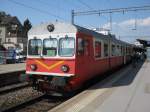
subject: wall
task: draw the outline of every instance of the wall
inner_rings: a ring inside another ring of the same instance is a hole
[[[0,44],[4,43],[5,41],[6,30],[5,27],[1,26],[0,27]]]

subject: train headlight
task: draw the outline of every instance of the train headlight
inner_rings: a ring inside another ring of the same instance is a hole
[[[34,64],[31,64],[30,66],[31,70],[35,71],[37,68],[38,67]]]
[[[62,64],[61,69],[63,72],[68,72],[69,71],[69,67],[67,65],[63,65]]]

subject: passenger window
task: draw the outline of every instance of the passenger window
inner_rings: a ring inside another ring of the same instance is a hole
[[[128,55],[128,48],[126,46],[126,55]]]
[[[90,50],[89,45],[90,45],[88,40],[84,40],[84,52],[85,50],[84,54],[86,55],[89,55],[89,48]]]
[[[108,44],[104,44],[104,57],[107,57],[108,55]]]
[[[112,48],[112,53],[111,51],[112,56],[115,56],[116,52],[115,45],[112,45],[111,50]]]
[[[123,47],[123,53],[124,57],[126,54],[126,49],[127,48]]]
[[[123,46],[121,46],[121,55],[123,55]]]
[[[78,55],[83,55],[84,53],[84,43],[82,38],[78,38],[78,47],[77,51]]]
[[[97,58],[101,57],[101,42],[96,41],[95,44],[95,57]]]
[[[117,45],[117,55],[120,56],[120,51],[121,53],[120,47],[121,46]]]

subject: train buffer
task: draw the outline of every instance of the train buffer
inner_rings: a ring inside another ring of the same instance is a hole
[[[143,62],[145,63],[141,63],[135,68],[134,69],[131,65],[124,68],[105,79],[99,83],[93,86],[79,94],[65,102],[56,107],[49,111],[50,112],[150,112],[150,105],[149,107],[150,101],[150,62]]]

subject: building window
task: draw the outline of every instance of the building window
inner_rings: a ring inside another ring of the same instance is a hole
[[[101,42],[97,41],[95,43],[95,57],[97,58],[101,57]]]
[[[11,42],[11,39],[8,39],[8,42]]]
[[[18,26],[14,24],[12,24],[11,29],[13,30],[17,30],[17,28]]]
[[[1,29],[0,32],[0,36],[2,32],[2,31]]]
[[[105,43],[104,46],[104,57],[107,57],[108,55],[108,44]]]

